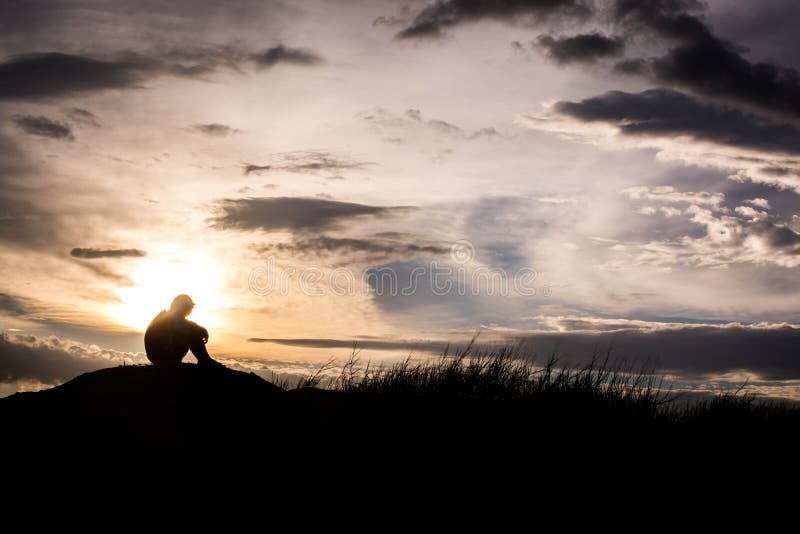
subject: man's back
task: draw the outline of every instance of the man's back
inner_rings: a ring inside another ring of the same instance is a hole
[[[148,359],[155,364],[168,363],[175,358],[174,339],[178,326],[177,321],[181,318],[163,309],[150,323],[145,333],[144,340],[145,348]]]

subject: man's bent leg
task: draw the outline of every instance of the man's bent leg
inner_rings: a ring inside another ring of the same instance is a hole
[[[209,367],[224,367],[222,364],[211,358],[206,348],[201,332],[194,334],[188,339],[189,343],[189,349],[197,359],[199,365]]]

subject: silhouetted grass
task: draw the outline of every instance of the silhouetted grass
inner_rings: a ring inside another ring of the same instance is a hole
[[[436,360],[414,361],[410,358],[388,366],[375,366],[368,362],[363,365],[356,349],[335,378],[326,378],[325,373],[335,367],[333,360],[327,361],[317,372],[301,381],[296,389],[319,388],[391,401],[410,400],[480,403],[508,403],[526,407],[538,413],[550,411],[559,416],[580,414],[584,417],[623,417],[662,423],[695,423],[711,420],[716,422],[800,420],[800,410],[796,405],[760,399],[745,390],[745,385],[733,390],[720,392],[710,399],[690,400],[684,394],[673,391],[666,380],[653,369],[611,358],[610,351],[603,355],[595,354],[586,365],[578,367],[562,365],[557,357],[552,356],[540,366],[519,347],[505,347],[479,351],[471,345],[451,355],[447,350]]]

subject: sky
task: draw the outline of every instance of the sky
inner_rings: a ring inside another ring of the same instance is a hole
[[[0,3],[0,395],[55,385],[94,368],[145,362],[142,333],[151,319],[179,293],[189,293],[198,305],[191,317],[210,331],[209,352],[229,365],[268,376],[296,376],[354,353],[376,363],[430,357],[477,337],[483,345],[518,344],[527,355],[579,365],[599,353],[658,370],[679,390],[715,391],[746,382],[755,395],[800,399],[800,74],[799,5],[794,1],[672,0],[227,1],[32,1]]]

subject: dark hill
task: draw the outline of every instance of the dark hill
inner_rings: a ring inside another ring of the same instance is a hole
[[[254,374],[229,369],[207,370],[191,364],[183,364],[178,367],[165,369],[147,365],[114,367],[84,374],[62,385],[43,391],[17,393],[2,400],[2,409],[42,410],[42,416],[48,410],[56,410],[62,415],[66,412],[80,413],[82,417],[132,417],[137,415],[175,410],[189,402],[201,409],[218,411],[233,407],[265,402],[287,392]]]
[[[763,412],[745,408],[709,408],[686,415],[658,415],[648,406],[578,384],[554,382],[558,388],[535,384],[507,386],[496,375],[473,373],[448,363],[438,371],[405,370],[382,381],[333,391],[313,388],[286,391],[253,374],[226,369],[209,371],[187,363],[171,370],[147,366],[116,367],[93,372],[46,391],[16,394],[0,401],[0,417],[4,433],[0,446],[6,458],[14,458],[16,468],[58,470],[68,466],[149,468],[155,465],[212,465],[223,468],[234,459],[285,473],[299,469],[307,476],[317,476],[318,467],[375,470],[377,464],[397,475],[429,470],[458,472],[467,464],[471,473],[494,473],[502,466],[526,472],[574,464],[578,458],[602,458],[607,465],[630,465],[657,460],[658,464],[719,461],[718,453],[757,456],[766,449],[774,460],[788,454],[798,418],[796,411]]]

